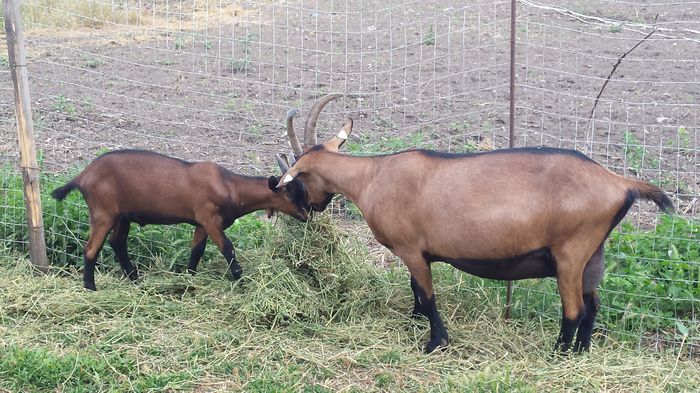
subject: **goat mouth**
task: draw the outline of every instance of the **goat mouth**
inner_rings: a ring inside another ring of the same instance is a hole
[[[307,222],[310,221],[312,212],[304,208],[302,212],[297,214],[296,217],[299,221],[303,222]]]

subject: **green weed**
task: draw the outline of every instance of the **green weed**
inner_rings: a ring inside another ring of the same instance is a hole
[[[679,126],[677,130],[678,134],[678,138],[680,142],[680,147],[686,148],[690,148],[691,144],[691,141],[690,136],[686,127],[684,126]]]
[[[651,155],[633,133],[625,132],[624,137],[624,153],[628,165],[635,173],[639,173],[643,168],[652,169],[660,167],[657,159],[651,157]]]
[[[176,50],[181,50],[185,48],[186,46],[186,40],[182,37],[177,37],[174,42],[174,46]]]
[[[435,45],[436,41],[436,37],[435,33],[434,28],[431,24],[422,39],[422,44],[425,45],[429,46],[431,45]]]
[[[62,95],[58,95],[56,98],[56,101],[53,107],[55,111],[65,114],[66,119],[73,121],[77,120],[77,110],[74,104],[66,97]]]
[[[96,58],[89,58],[85,60],[85,65],[90,68],[96,68],[104,63],[105,62],[100,59]]]
[[[247,132],[251,135],[255,136],[259,136],[262,135],[263,124],[257,123],[252,125],[247,128]]]
[[[243,58],[233,58],[229,60],[229,66],[233,72],[242,72],[247,71],[250,65],[251,58],[252,54],[252,44],[258,37],[257,33],[247,32],[244,37],[238,40],[242,45]]]

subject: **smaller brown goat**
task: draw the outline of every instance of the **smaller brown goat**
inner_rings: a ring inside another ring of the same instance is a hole
[[[188,162],[153,152],[137,150],[121,150],[107,153],[95,159],[82,172],[69,182],[51,193],[52,197],[61,201],[76,187],[80,190],[89,208],[90,234],[84,249],[84,263],[83,280],[85,289],[96,290],[94,279],[95,264],[107,234],[111,231],[109,243],[126,275],[132,280],[138,279],[138,272],[129,259],[127,248],[127,239],[131,222],[141,225],[188,223],[195,226],[188,269],[190,273],[194,273],[205,249],[207,237],[211,237],[227,261],[231,276],[235,279],[240,278],[242,270],[236,260],[233,245],[224,232],[238,218],[254,211],[266,209],[269,217],[276,209],[302,221],[307,221],[309,212],[305,187],[300,181],[291,183],[282,190],[276,189],[279,179],[272,176],[268,178],[237,175],[212,162]],[[288,168],[278,158],[278,164],[284,173]]]

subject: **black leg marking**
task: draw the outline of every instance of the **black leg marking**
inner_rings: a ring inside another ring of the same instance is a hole
[[[109,243],[114,252],[117,259],[126,276],[132,281],[137,280],[139,275],[137,270],[132,263],[128,255],[127,243],[128,235],[130,228],[130,222],[125,219],[120,219],[112,230],[112,233],[109,239]]]
[[[190,258],[188,265],[188,272],[191,274],[195,274],[197,270],[198,264],[202,257],[204,253],[206,246],[207,237],[203,237],[205,238],[200,241],[192,248]]]
[[[418,318],[421,316],[427,316],[427,314],[421,301],[419,297],[419,287],[414,277],[411,275],[411,286],[414,298],[414,307],[412,313],[412,318]]]
[[[84,255],[83,279],[84,283],[84,288],[89,290],[96,291],[95,279],[94,278],[95,267],[96,257],[90,260]]]
[[[242,274],[242,269],[238,263],[235,257],[235,253],[232,242],[228,238],[224,236],[224,246],[222,252],[225,258],[228,263],[228,269],[232,279],[236,280],[240,279]]]
[[[583,295],[584,303],[586,307],[586,312],[578,328],[577,337],[573,349],[574,352],[580,352],[589,351],[592,333],[595,320],[599,307],[600,303],[597,291],[593,291]]]
[[[585,310],[583,310],[576,319],[569,319],[563,316],[559,336],[555,345],[555,351],[568,352],[575,333],[585,314]]]
[[[417,293],[418,301],[422,306],[422,313],[430,320],[431,337],[425,349],[425,353],[430,353],[439,348],[445,348],[448,344],[449,340],[447,331],[445,328],[437,309],[435,301],[435,295],[431,298],[427,297],[424,290],[416,283],[414,291]]]

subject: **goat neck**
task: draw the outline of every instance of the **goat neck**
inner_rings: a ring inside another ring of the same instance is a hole
[[[235,176],[228,179],[229,194],[232,201],[238,210],[240,215],[244,215],[255,211],[270,208],[277,209],[277,201],[274,197],[275,194],[268,188],[267,178],[261,177]]]
[[[345,155],[339,153],[329,152],[320,152],[315,159],[318,165],[314,165],[312,170],[325,182],[325,192],[337,194],[342,194],[354,202],[359,203],[359,199],[364,193],[366,189],[371,182],[377,170],[378,157],[361,157]]]

